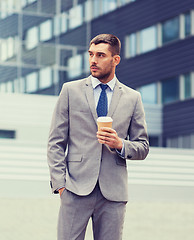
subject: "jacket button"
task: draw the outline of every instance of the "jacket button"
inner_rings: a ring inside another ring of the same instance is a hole
[[[131,155],[127,155],[128,160],[129,159],[133,157]]]

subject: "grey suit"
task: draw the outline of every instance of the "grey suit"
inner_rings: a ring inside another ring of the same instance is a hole
[[[64,187],[72,193],[81,196],[87,196],[93,191],[98,180],[103,197],[111,201],[120,202],[126,202],[128,199],[128,187],[126,161],[127,159],[134,160],[144,160],[148,153],[149,147],[145,119],[143,108],[140,95],[137,91],[127,87],[117,80],[108,112],[108,116],[112,117],[113,121],[113,129],[115,129],[119,137],[123,139],[124,143],[124,151],[125,157],[121,158],[115,149],[111,149],[105,145],[99,143],[96,136],[97,128],[97,116],[94,99],[93,90],[90,77],[85,79],[66,83],[64,84],[54,111],[49,138],[48,147],[48,162],[50,170],[52,192],[57,193],[60,188]]]

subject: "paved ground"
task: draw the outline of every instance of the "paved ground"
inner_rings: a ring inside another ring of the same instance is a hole
[[[188,201],[187,202],[174,200],[168,201],[161,201],[157,200],[151,201],[146,200],[144,201],[137,200],[137,201],[132,200],[128,204],[124,231],[123,240],[188,240],[194,240],[194,201]],[[58,211],[60,202],[58,196],[51,195],[49,198],[1,198],[0,201],[0,240],[56,240],[56,228]],[[86,236],[86,240],[93,240],[92,236],[91,225],[89,225]]]

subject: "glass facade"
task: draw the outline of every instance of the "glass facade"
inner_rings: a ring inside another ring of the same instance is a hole
[[[168,20],[163,23],[162,24],[162,43],[165,44],[163,43],[168,43],[172,41],[177,40],[179,37],[179,17],[175,17],[175,18]]]
[[[182,135],[169,138],[167,138],[167,147],[172,148],[183,148],[187,149],[194,148],[194,134],[191,134],[187,135]]]
[[[157,46],[157,30],[156,26],[152,26],[150,27],[145,29],[140,32],[140,52],[143,53],[150,51],[156,48]]]
[[[25,92],[30,93],[49,88],[54,90],[51,94],[58,94],[61,82],[71,79],[80,75],[87,75],[89,71],[86,54],[85,53],[87,49],[86,41],[82,44],[76,45],[69,42],[67,45],[63,43],[65,40],[65,34],[79,27],[83,24],[90,24],[90,21],[96,17],[100,16],[114,10],[118,7],[133,2],[132,0],[97,0],[73,1],[67,6],[63,0],[54,1],[52,0],[45,1],[41,0],[2,0],[0,3],[0,70],[1,77],[0,86],[0,91],[4,92],[8,91],[19,92]],[[131,45],[136,44],[132,36]],[[48,77],[47,80],[43,80],[44,73]],[[87,39],[91,39],[88,34]],[[7,72],[7,74],[2,74],[2,72]]]
[[[125,57],[134,57],[137,53],[137,45],[136,34],[134,33],[126,37],[125,42],[125,49],[126,49],[125,53]]]
[[[48,20],[40,24],[40,41],[46,41],[52,38],[52,21],[50,20]]]
[[[140,92],[142,97],[142,101],[145,103],[151,104],[155,104],[159,103],[157,101],[157,83],[153,83],[148,85],[142,86],[139,90]]]
[[[39,33],[38,28],[39,27],[35,26],[31,28],[27,31],[25,45],[27,50],[30,50],[34,48],[38,45],[39,39]]]
[[[164,104],[172,102],[179,100],[179,79],[178,77],[174,77],[176,78],[169,79],[162,82],[162,101]]]
[[[117,0],[106,0],[102,1],[102,13],[104,14],[113,10],[116,9],[117,5]]]
[[[142,101],[147,104],[159,104],[157,103],[168,104],[173,103],[177,101],[183,101],[188,99],[194,97],[194,95],[192,91],[194,80],[194,74],[192,73],[188,73],[183,75],[182,75],[172,78],[153,83],[139,87],[138,90],[141,94],[142,98]]]
[[[130,34],[125,37],[125,57],[128,58],[151,51],[166,45],[167,44],[180,39],[184,39],[192,34],[191,28],[192,30],[192,21],[191,12],[190,12],[183,14],[183,18],[181,18],[182,14],[174,18],[173,18],[161,23],[157,23],[157,24],[138,31]],[[183,32],[182,34],[181,31],[181,26],[183,26]],[[181,38],[181,33],[183,36]]]
[[[80,74],[81,76],[82,70],[82,56],[80,55],[76,55],[68,59],[68,77],[71,79],[79,76]]]
[[[75,54],[83,54],[86,50],[86,43],[77,45],[69,43],[67,45],[63,43],[65,38],[64,34],[82,25],[84,21],[88,21],[91,19],[85,18],[84,5],[93,6],[93,1],[87,1],[80,4],[73,3],[73,5],[66,9],[63,0],[54,1],[32,0],[22,0],[12,1],[1,0],[0,3],[0,71],[1,78],[0,83],[0,92],[23,92],[32,93],[50,89],[47,94],[58,94],[61,82],[68,81],[67,76],[76,76],[83,73],[87,74],[87,68],[77,59],[81,58]],[[67,63],[74,61],[67,59],[74,57],[79,64],[75,72],[70,73],[72,68],[72,63]]]
[[[182,77],[184,77],[184,98],[186,99],[191,97],[192,96],[192,92],[190,91],[192,91],[191,80],[191,74],[186,74]]]
[[[51,86],[52,86],[52,69],[50,67],[46,67],[46,68],[41,69],[39,73],[39,88],[42,89],[47,88]]]
[[[29,74],[26,76],[26,92],[28,93],[32,93],[37,91],[38,89],[38,76],[37,72],[33,72]]]
[[[74,7],[69,10],[69,28],[71,29],[75,28],[79,26],[83,23],[83,12],[82,5],[78,5]]]
[[[191,35],[191,13],[189,12],[185,14],[184,15],[184,23],[185,21],[184,26],[185,32],[185,36],[187,36]]]
[[[12,130],[3,130],[5,129],[1,130],[0,128],[0,139],[5,138],[10,139],[14,139],[16,136],[16,132]]]

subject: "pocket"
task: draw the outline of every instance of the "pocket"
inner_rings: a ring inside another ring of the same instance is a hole
[[[67,161],[70,162],[81,162],[83,158],[83,155],[81,154],[75,154],[69,153],[67,157]]]
[[[116,164],[122,166],[126,167],[126,159],[125,159],[118,157],[116,159]]]

